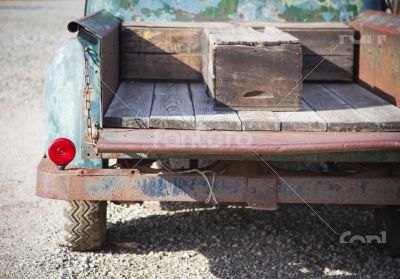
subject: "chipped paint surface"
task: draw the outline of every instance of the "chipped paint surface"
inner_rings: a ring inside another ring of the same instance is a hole
[[[77,149],[77,153],[70,165],[84,167],[98,167],[100,165],[100,160],[82,160],[80,157],[80,127],[83,89],[84,83],[84,66],[83,49],[81,43],[76,39],[72,39],[67,41],[57,49],[52,59],[46,76],[44,92],[44,136],[46,149],[53,140],[60,137],[66,137],[73,141]]]
[[[285,22],[307,22],[330,21],[351,21],[362,9],[373,8],[378,1],[370,0],[268,0],[212,0],[208,1],[176,0],[92,0],[87,0],[86,14],[89,15],[97,11],[104,9],[110,12],[126,21],[148,21],[152,22],[161,21],[223,21],[227,20],[254,21]]]
[[[360,33],[359,56],[358,78],[364,83],[375,89],[378,94],[389,102],[400,107],[400,58],[399,54],[400,42],[400,17],[393,15],[389,15],[383,12],[369,11],[359,16],[352,22],[352,26]]]
[[[368,177],[352,176],[319,176],[308,173],[297,172],[285,175],[280,179],[270,175],[244,176],[237,176],[225,174],[218,175],[215,180],[213,190],[218,202],[247,202],[250,206],[260,209],[276,209],[276,203],[302,203],[306,201],[312,203],[354,204],[400,204],[400,185],[397,177],[385,177],[381,171],[379,176]],[[199,175],[185,175],[168,172],[161,174],[148,173],[144,172],[127,174],[125,169],[105,169],[91,170],[84,173],[77,173],[76,169],[59,170],[47,159],[42,159],[38,169],[37,195],[45,198],[71,200],[145,201],[149,200],[164,201],[205,201],[209,194],[209,189],[203,177]],[[283,181],[293,186],[294,191],[290,190]],[[294,192],[298,193],[303,199],[302,201]]]

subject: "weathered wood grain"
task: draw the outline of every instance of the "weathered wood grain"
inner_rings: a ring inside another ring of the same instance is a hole
[[[120,34],[118,26],[115,26],[112,32],[109,33],[106,37],[101,40],[101,60],[100,75],[102,83],[101,86],[101,96],[102,94],[101,111],[102,115],[104,115],[118,88],[120,79],[120,58]]]
[[[352,41],[354,35],[354,31],[350,28],[342,30],[329,30],[321,29],[309,31],[310,30],[298,29],[286,29],[285,31],[299,39],[302,45],[303,49],[303,55],[307,56],[312,55],[324,56],[330,53],[331,56],[352,56],[354,49],[354,45]]]
[[[325,84],[326,87],[353,107],[357,112],[359,114],[377,123],[380,131],[400,131],[400,109],[390,104],[357,84]]]
[[[301,111],[295,112],[275,112],[275,114],[281,123],[281,127],[282,131],[327,131],[327,125],[325,121],[321,119],[321,117],[311,108],[302,100],[302,106]]]
[[[184,80],[201,80],[201,56],[198,54],[145,54],[123,53],[121,56],[121,74],[123,79],[161,79]]]
[[[154,53],[173,54],[182,53],[201,53],[200,37],[202,33],[202,30],[198,28],[172,28],[128,27],[121,27],[121,33],[122,37],[121,42],[121,47],[124,53],[147,53],[145,54]]]
[[[311,108],[315,110],[318,115],[327,123],[327,131],[343,131],[347,132],[354,131],[376,131],[378,128],[377,124],[373,121],[358,114],[355,109],[323,86],[319,84],[303,84],[303,98]]]
[[[246,130],[297,131],[400,131],[400,110],[374,95],[369,91],[355,84],[304,84],[302,111],[296,112],[239,111],[238,113],[232,111],[228,112],[213,111],[211,98],[206,93],[206,86],[201,83],[190,83],[190,91],[187,82],[170,83],[162,82],[156,83],[149,81],[134,81],[130,82],[122,82],[119,87],[117,93],[107,110],[104,119],[104,127],[143,128],[149,127],[155,128],[191,129],[206,130]]]
[[[238,115],[241,121],[242,125],[242,131],[279,131],[280,129],[281,123],[274,113],[270,111],[238,111]]]
[[[239,26],[243,26],[250,27],[256,29],[263,29],[267,25],[272,26],[278,28],[282,30],[299,29],[305,30],[311,32],[311,31],[320,29],[327,30],[336,30],[351,29],[348,23],[342,22],[271,22],[267,23],[263,22],[239,22],[237,23]]]
[[[353,56],[326,56],[326,58],[323,56],[303,56],[303,76],[306,80],[321,81],[353,81]]]
[[[153,61],[157,61],[160,57],[152,55],[167,54],[174,54],[177,60],[183,60],[183,65],[177,62],[173,63],[178,74],[169,73],[170,79],[184,79],[201,80],[200,72],[202,72],[201,58],[192,58],[197,62],[191,63],[188,54],[201,55],[201,44],[200,34],[204,28],[231,30],[235,25],[225,22],[183,23],[179,22],[159,23],[140,23],[126,22],[121,26],[121,53],[144,54],[149,64],[145,64],[142,74],[136,72],[125,74],[125,70],[129,71],[132,66],[137,66],[138,62],[131,61],[135,56],[121,56],[121,74],[130,78],[148,78],[157,78],[157,70],[150,71],[154,65]],[[331,63],[323,63],[308,76],[305,80],[351,80],[353,76],[353,45],[351,41],[352,28],[342,23],[321,24],[317,23],[280,23],[278,24],[268,24],[268,26],[275,26],[288,33],[298,37],[301,42],[304,54],[303,59],[303,76],[307,73],[330,52],[331,52],[327,60]],[[266,23],[236,23],[235,26],[244,26],[248,30],[249,26],[258,29],[262,34],[265,30]],[[159,77],[164,78],[166,72],[165,68],[161,66]],[[139,58],[141,64],[145,58]],[[168,58],[161,58],[165,62]],[[223,36],[228,35],[226,31]],[[337,45],[335,50],[331,51]]]
[[[300,100],[301,86],[295,86],[301,81],[301,52],[300,45],[297,39],[290,35],[274,28],[269,28],[269,33],[261,33],[249,28],[220,29],[205,29],[202,38],[203,57],[202,74],[216,103],[216,109],[223,109],[227,106],[238,110],[273,109],[298,110],[300,106]],[[291,91],[293,92],[288,97],[284,98]]]
[[[130,54],[126,53],[121,55],[121,74],[123,79],[164,79],[187,80],[201,80],[203,74],[205,81],[209,80],[208,84],[211,84],[212,76],[205,73],[211,71],[210,65],[205,64],[206,57],[195,54],[178,54],[174,55],[152,54]],[[353,58],[346,56],[329,56],[316,68],[317,64],[323,60],[323,57],[313,56],[303,56],[303,67],[302,74],[307,80],[344,81],[351,81],[353,78]],[[170,70],[172,67],[173,71]]]
[[[232,110],[230,111],[215,111],[213,107],[214,106],[213,99],[208,95],[208,91],[207,86],[203,83],[190,83],[190,88],[193,105],[195,114],[196,128],[198,130],[241,130],[241,123],[239,118],[236,112]]]
[[[325,24],[313,23],[279,23],[257,24],[254,23],[251,27],[260,32],[265,32],[265,30],[271,26],[278,28],[283,31],[290,34],[299,39],[303,49],[303,56],[313,55],[322,56],[329,54],[332,56],[353,55],[354,45],[353,41],[354,31],[352,27],[343,23],[338,23],[337,25],[334,23]]]
[[[147,82],[133,81],[131,82],[122,82],[119,87],[115,97],[114,97],[105,114],[104,119],[104,125],[107,127],[140,128],[149,128],[149,120],[152,102],[153,98],[154,84],[153,82]]]
[[[163,22],[133,22],[123,21],[121,25],[124,27],[138,27],[159,28],[197,28],[199,29],[219,27],[230,27],[234,26],[231,23],[227,22],[179,22],[175,21]]]
[[[196,128],[193,108],[188,85],[186,82],[179,83],[157,82],[155,86],[153,103],[150,118],[150,127],[153,128],[188,129],[194,129]]]
[[[246,108],[249,110],[258,108],[276,110],[298,110],[300,101],[301,86],[296,86],[301,78],[300,70],[301,66],[301,56],[298,56],[298,49],[290,47],[292,45],[279,45],[269,47],[268,49],[252,47],[221,46],[216,49],[215,60],[215,97],[217,101],[225,105],[238,109]],[[296,64],[288,63],[274,63],[275,61],[293,61]]]

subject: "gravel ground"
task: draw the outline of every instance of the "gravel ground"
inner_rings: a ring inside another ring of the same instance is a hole
[[[103,251],[92,253],[70,252],[62,247],[62,214],[63,202],[40,199],[35,196],[35,169],[43,150],[41,140],[41,96],[44,76],[51,54],[60,42],[71,36],[66,30],[68,20],[81,15],[83,10],[83,2],[40,1],[6,2],[0,3],[0,64],[3,68],[0,72],[0,125],[2,129],[0,147],[3,158],[0,162],[0,277],[5,278],[278,278],[296,277],[318,278],[326,276],[368,278],[400,278],[400,260],[389,257],[380,245],[354,244],[340,244],[339,239],[310,209],[303,205],[284,206],[277,212],[262,212],[239,208],[207,208],[184,205],[174,206],[168,204],[148,203],[127,207],[109,205],[108,222],[108,244]],[[334,206],[315,206],[315,210],[339,233],[346,231],[362,235],[375,233],[372,211]]]

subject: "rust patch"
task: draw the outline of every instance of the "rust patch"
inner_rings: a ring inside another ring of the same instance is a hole
[[[360,82],[370,87],[374,92],[387,100],[387,101],[400,107],[400,49],[400,17],[395,15],[390,15],[383,12],[373,11],[368,11],[360,16],[351,24],[358,32],[359,39],[356,45],[358,52],[358,78]]]

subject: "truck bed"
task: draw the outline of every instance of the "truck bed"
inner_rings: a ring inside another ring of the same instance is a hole
[[[276,131],[321,132],[389,132],[400,131],[400,109],[388,103],[371,92],[355,83],[309,83],[303,84],[302,109],[297,112],[279,112],[279,105],[272,111],[234,111],[228,108],[224,111],[216,111],[213,107],[213,102],[204,84],[195,82],[135,81],[122,81],[104,116],[104,128],[130,128],[134,129],[145,128],[171,129],[178,130],[210,130],[233,131]]]

